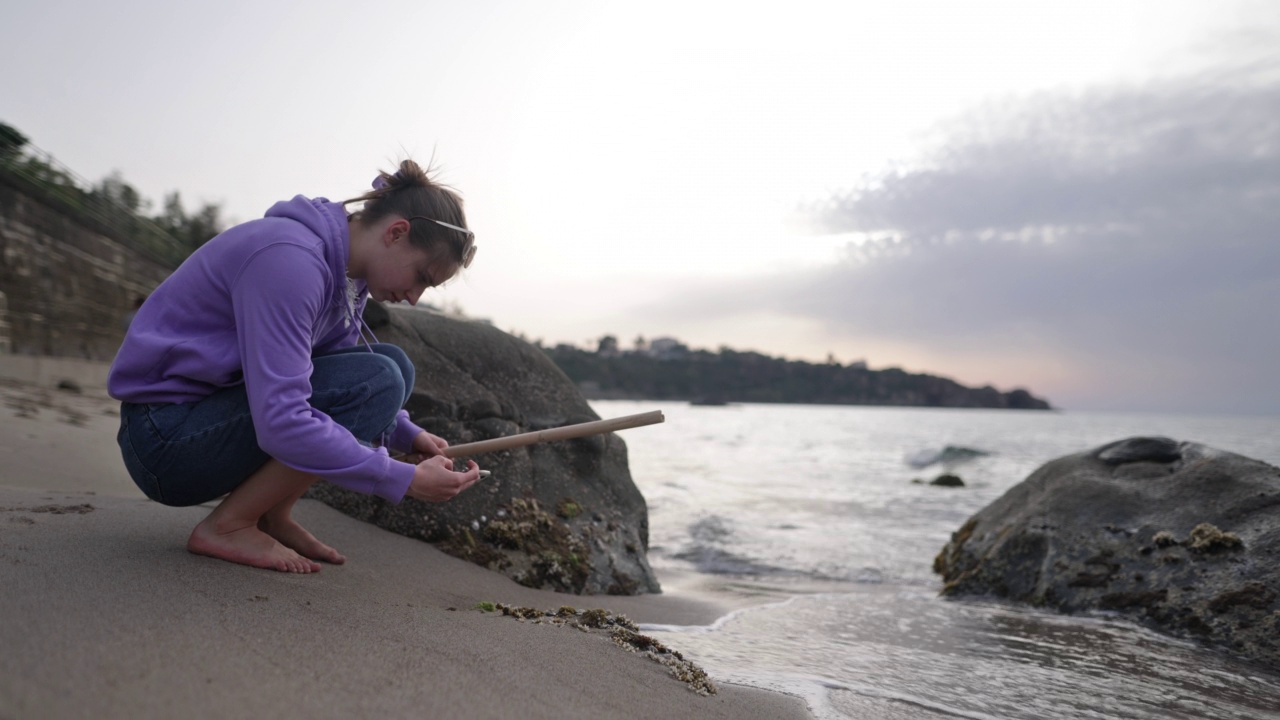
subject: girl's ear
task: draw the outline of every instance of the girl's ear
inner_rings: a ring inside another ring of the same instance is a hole
[[[384,231],[383,240],[385,245],[389,247],[395,242],[399,240],[407,239],[407,235],[410,229],[409,221],[399,218],[390,223]]]

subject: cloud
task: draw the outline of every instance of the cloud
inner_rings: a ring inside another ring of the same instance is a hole
[[[938,360],[931,369],[946,375],[948,358],[962,356],[1004,366],[1054,360],[1069,367],[1069,381],[1033,389],[1069,406],[1126,409],[1280,412],[1280,382],[1276,378],[1280,333],[1280,62],[1270,59],[1137,85],[1044,95],[982,108],[952,128],[948,141],[916,168],[889,172],[810,210],[810,219],[825,233],[862,233],[871,239],[851,245],[843,262],[805,275],[767,278],[707,290],[696,301],[723,315],[770,311],[821,321],[834,335],[919,347]]]

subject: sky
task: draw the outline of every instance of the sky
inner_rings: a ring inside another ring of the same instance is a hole
[[[729,347],[797,359],[898,367],[1006,390],[1022,387],[1066,410],[1280,414],[1280,312],[1280,8],[1261,0],[749,2],[343,2],[41,2],[6,2],[0,21],[0,118],[90,181],[116,171],[152,201],[178,189],[187,204],[218,203],[232,221],[247,221],[294,194],[347,199],[405,156],[435,164],[441,180],[461,191],[479,250],[472,268],[422,301],[449,305],[546,344],[675,337],[695,349]]]

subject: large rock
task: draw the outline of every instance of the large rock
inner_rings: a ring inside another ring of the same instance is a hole
[[[966,522],[936,558],[934,569],[945,578],[945,596],[992,595],[1066,612],[1112,610],[1176,635],[1201,639],[1277,668],[1280,663],[1280,470],[1266,463],[1198,444],[1161,438],[1133,438],[1051,461]]]
[[[473,459],[494,474],[446,504],[431,504],[408,498],[398,505],[319,482],[308,494],[349,515],[400,534],[438,544],[444,551],[504,573],[527,586],[584,594],[632,594],[661,591],[647,560],[648,523],[646,502],[630,477],[625,442],[615,434],[608,434],[481,455]],[[484,323],[458,320],[423,310],[385,307],[371,301],[364,316],[381,340],[405,349],[417,368],[416,387],[407,407],[412,418],[424,428],[456,444],[600,419],[570,381],[538,348]]]

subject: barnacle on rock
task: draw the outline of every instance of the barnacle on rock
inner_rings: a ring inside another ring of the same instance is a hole
[[[519,619],[535,619],[544,617],[551,614],[535,608],[510,606],[498,603],[497,608],[501,611],[504,616],[510,616]]]
[[[659,641],[651,637],[629,630],[620,628],[614,630],[610,636],[616,643],[643,651],[669,652],[668,648]]]
[[[1193,528],[1188,539],[1188,546],[1192,551],[1204,553],[1213,553],[1226,550],[1239,549],[1243,547],[1243,543],[1239,536],[1234,533],[1223,531],[1209,523],[1202,523]]]
[[[529,587],[581,593],[591,573],[590,549],[583,537],[579,536],[568,524],[545,511],[534,498],[512,498],[508,509],[500,510],[484,527],[478,536],[465,527],[439,547],[447,553],[507,574],[521,584]]]
[[[608,625],[609,616],[606,610],[600,609],[584,610],[579,620],[582,625],[592,628],[602,628]]]

